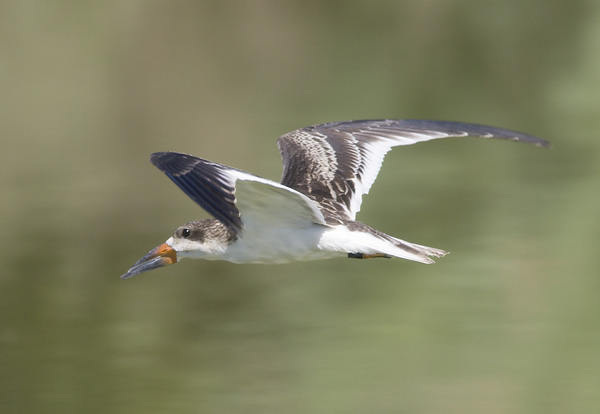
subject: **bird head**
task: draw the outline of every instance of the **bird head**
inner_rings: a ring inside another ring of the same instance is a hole
[[[225,249],[230,242],[234,239],[234,235],[220,222],[214,219],[206,219],[208,220],[193,221],[180,226],[168,240],[151,250],[131,267],[121,278],[126,279],[147,271],[175,263],[183,258],[193,258],[216,259]]]

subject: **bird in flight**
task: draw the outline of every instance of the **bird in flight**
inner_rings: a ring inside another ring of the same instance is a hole
[[[178,228],[166,242],[153,249],[132,266],[121,278],[126,278],[188,258],[229,261],[235,263],[277,263],[343,257],[363,259],[396,257],[429,264],[434,262],[431,257],[443,257],[446,251],[409,242],[393,237],[355,220],[364,195],[368,193],[378,174],[385,155],[392,147],[445,138],[466,136],[503,139],[549,147],[549,142],[531,135],[505,129],[465,123],[421,120],[360,120],[328,123],[301,128],[281,136],[277,142],[283,161],[283,175],[279,183],[230,167],[190,155],[172,152],[159,152],[151,155],[151,162],[162,171],[182,190],[215,218],[189,222]]]

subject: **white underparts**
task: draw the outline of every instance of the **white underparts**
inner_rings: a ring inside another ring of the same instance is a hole
[[[189,240],[171,238],[166,242],[176,250],[179,258],[200,258],[208,260],[224,260],[236,263],[282,263],[340,257],[345,257],[349,254],[360,253],[367,255],[381,254],[424,263],[434,263],[429,256],[440,257],[447,253],[442,250],[423,246],[396,239],[388,240],[372,233],[360,231],[353,231],[342,225],[334,227],[312,224],[302,228],[272,228],[254,229],[241,235],[231,245],[225,245],[209,240],[202,243]]]

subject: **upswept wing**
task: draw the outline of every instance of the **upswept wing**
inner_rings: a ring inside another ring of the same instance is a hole
[[[308,127],[293,131],[280,137],[277,142],[282,156],[284,167],[281,184],[294,189],[314,200],[327,212],[326,216],[330,219],[334,217],[353,220],[360,209],[363,194],[367,194],[375,180],[380,169],[385,155],[392,147],[443,138],[471,136],[485,138],[495,138],[530,143],[537,146],[550,147],[548,142],[534,136],[510,130],[473,124],[439,121],[413,120],[363,120],[327,123]]]
[[[160,152],[151,155],[151,162],[164,173],[193,200],[236,234],[243,235],[243,230],[249,220],[254,225],[284,226],[312,223],[325,224],[323,214],[313,200],[295,190],[269,180],[247,173],[243,171],[186,154],[171,152]]]

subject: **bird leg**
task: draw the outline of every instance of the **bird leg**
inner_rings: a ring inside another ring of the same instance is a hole
[[[358,253],[348,253],[348,258],[362,259],[377,258],[391,258],[391,256],[381,253],[370,254]]]

